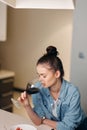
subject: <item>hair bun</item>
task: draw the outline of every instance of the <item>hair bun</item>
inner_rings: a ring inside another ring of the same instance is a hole
[[[54,55],[55,56],[59,55],[59,54],[56,47],[52,46],[48,46],[46,49],[48,55]]]

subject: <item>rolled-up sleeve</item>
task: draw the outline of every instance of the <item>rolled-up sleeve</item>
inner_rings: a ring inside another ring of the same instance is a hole
[[[61,120],[63,121],[58,122],[57,125],[57,130],[74,130],[79,124],[81,122],[82,116],[80,102],[80,95],[77,89],[75,90],[77,91],[74,91],[70,100],[69,107],[66,113],[65,114],[63,119]]]

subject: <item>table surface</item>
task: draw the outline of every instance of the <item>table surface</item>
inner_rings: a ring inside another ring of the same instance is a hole
[[[0,109],[0,130],[10,130],[10,129],[13,125],[22,124],[29,124],[34,126],[38,129],[36,130],[51,130],[51,127],[44,125],[43,124],[39,126],[35,126],[29,118],[29,120],[26,118],[19,115],[8,112]]]

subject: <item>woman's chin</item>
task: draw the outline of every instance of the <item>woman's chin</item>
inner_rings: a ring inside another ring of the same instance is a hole
[[[44,88],[48,88],[48,86],[44,85],[43,86]]]

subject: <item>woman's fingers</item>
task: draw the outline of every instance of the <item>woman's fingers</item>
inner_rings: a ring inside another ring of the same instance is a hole
[[[20,98],[19,96],[18,101],[24,105],[24,106],[29,105],[29,102],[28,97],[26,92],[25,90],[22,94],[21,92]]]
[[[24,91],[25,92],[21,93],[20,97],[18,97],[18,101],[23,102],[25,100],[27,96],[26,97],[26,92]]]
[[[25,98],[24,93],[25,92],[21,93],[21,99],[24,100]]]

